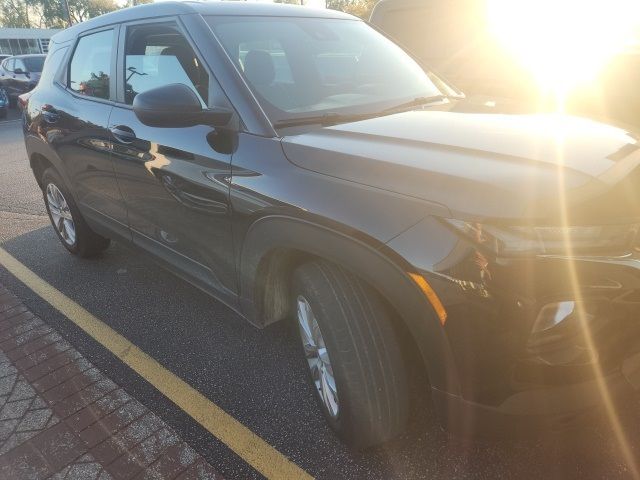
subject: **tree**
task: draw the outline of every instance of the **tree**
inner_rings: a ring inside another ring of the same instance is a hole
[[[378,0],[327,0],[327,8],[342,11],[368,20],[373,9]]]
[[[63,28],[69,25],[63,0],[0,0],[0,25],[5,27],[24,28]],[[68,0],[72,23],[79,23],[93,17],[116,10],[120,8],[115,0]],[[145,3],[151,0],[128,0],[133,4]]]
[[[15,28],[28,28],[30,25],[28,4],[23,0],[0,0],[0,26]]]
[[[123,5],[126,7],[130,7],[144,4],[148,4],[153,2],[153,0],[126,0],[125,4]]]
[[[117,10],[119,8],[114,0],[68,0],[71,17],[73,23],[79,23],[94,17]]]
[[[358,16],[364,19],[368,19],[374,7],[378,0],[326,0],[326,4],[327,8],[341,11]],[[297,4],[306,4],[308,0],[272,0],[276,3]]]

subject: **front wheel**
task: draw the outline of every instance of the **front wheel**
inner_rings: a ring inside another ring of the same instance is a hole
[[[97,255],[109,246],[110,240],[94,232],[86,223],[70,194],[66,189],[59,175],[53,168],[49,168],[44,173],[42,177],[43,194],[48,214],[55,231],[63,246],[71,253],[83,257],[89,257]]]
[[[295,271],[293,278],[292,299],[312,386],[324,414],[330,426],[345,442],[354,447],[361,448],[381,443],[392,438],[404,430],[408,416],[409,402],[405,368],[389,310],[377,293],[365,283],[341,267],[320,260],[304,264]]]

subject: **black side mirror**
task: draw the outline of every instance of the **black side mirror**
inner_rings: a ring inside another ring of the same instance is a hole
[[[227,125],[231,119],[233,114],[230,110],[221,108],[209,109],[203,109],[200,100],[194,91],[184,84],[169,84],[137,94],[133,102],[133,110],[137,117],[143,124],[154,127],[175,128],[199,125],[208,125],[216,127],[222,127]]]
[[[24,74],[27,72],[25,72],[20,68],[16,68],[13,73],[18,74]]]

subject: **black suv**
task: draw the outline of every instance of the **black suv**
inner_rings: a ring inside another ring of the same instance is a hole
[[[9,57],[0,63],[0,88],[2,88],[7,92],[11,104],[15,105],[19,95],[31,91],[38,83],[46,56],[37,54],[23,55]]]
[[[158,3],[111,13],[65,30],[53,38],[41,81],[28,102],[23,124],[28,155],[55,230],[66,250],[84,257],[100,253],[112,239],[136,245],[178,274],[228,305],[258,327],[292,318],[299,327],[302,348],[319,403],[331,427],[350,443],[361,447],[386,440],[404,429],[409,409],[406,352],[416,349],[429,379],[435,411],[444,424],[462,433],[480,426],[557,422],[640,386],[640,259],[637,236],[640,225],[640,145],[636,134],[589,120],[553,115],[494,115],[465,113],[464,100],[436,76],[423,70],[407,53],[362,21],[341,13],[274,4],[215,2],[211,3]]]

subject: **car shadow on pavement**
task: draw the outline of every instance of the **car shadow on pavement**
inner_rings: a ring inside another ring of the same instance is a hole
[[[2,247],[39,276],[113,328],[317,478],[338,479],[360,478],[379,479],[447,478],[628,478],[630,474],[607,419],[594,418],[560,432],[548,432],[516,439],[479,439],[469,442],[451,438],[440,429],[430,411],[427,380],[418,365],[418,358],[409,356],[412,397],[412,414],[407,433],[383,446],[361,452],[351,452],[336,439],[323,420],[309,385],[292,324],[281,322],[262,330],[255,329],[229,308],[158,266],[146,256],[116,243],[98,258],[85,260],[70,256],[59,243],[51,227],[46,226],[6,241]],[[131,394],[166,421],[227,478],[253,478],[255,473],[196,423],[25,287],[0,268],[0,282],[19,296],[30,309],[55,328],[100,369],[118,377],[117,381]],[[637,456],[640,434],[639,402],[635,401],[619,410],[630,450]]]

